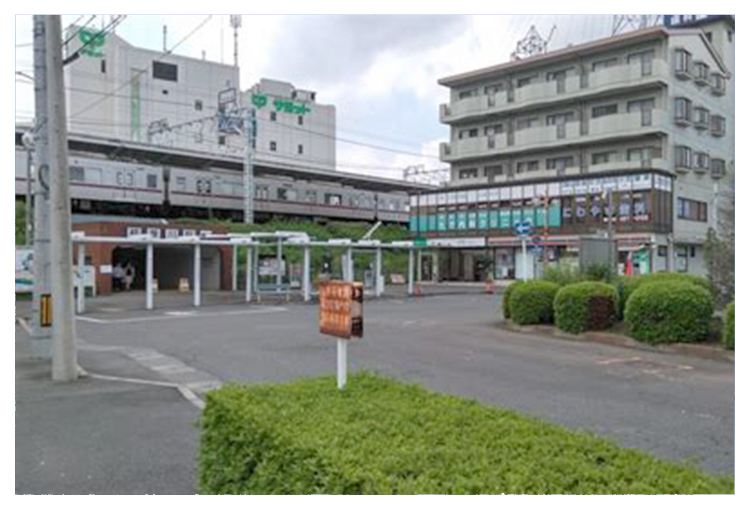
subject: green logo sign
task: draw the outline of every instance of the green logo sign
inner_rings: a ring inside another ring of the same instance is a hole
[[[79,33],[79,39],[82,45],[81,54],[84,55],[94,57],[103,57],[103,47],[105,40],[105,32],[82,29]]]
[[[311,111],[307,105],[303,104],[299,104],[292,101],[280,100],[275,100],[273,103],[274,107],[277,112],[282,112],[286,113],[299,114],[303,115]],[[264,108],[268,103],[268,96],[264,95],[252,94],[252,104],[258,108]]]

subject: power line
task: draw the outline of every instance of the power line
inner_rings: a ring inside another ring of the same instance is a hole
[[[93,36],[81,46],[71,55],[63,60],[63,66],[67,65],[79,58],[82,52],[89,46],[96,43],[103,42],[105,36],[110,30],[114,30],[126,17],[126,15],[119,15],[112,20],[104,29]]]
[[[77,31],[69,37],[63,42],[63,46],[67,45],[71,41],[81,33],[96,17],[96,15],[92,15],[81,27],[79,27]],[[80,20],[84,15],[80,15],[78,19],[69,25],[69,29],[75,26]]]
[[[82,114],[101,103],[109,96],[118,92],[148,71],[151,66],[147,66],[139,71],[137,74],[126,81],[113,92],[106,95],[71,116],[74,117]],[[158,56],[153,62],[158,62],[163,58],[173,53],[176,48],[178,47],[204,26],[214,15],[208,15],[203,21],[180,40],[167,51]]]

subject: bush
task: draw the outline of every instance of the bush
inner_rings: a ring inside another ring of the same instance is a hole
[[[710,292],[704,288],[684,281],[666,281],[640,285],[629,298],[625,308],[625,323],[634,338],[652,344],[682,342],[692,342],[704,340],[709,336],[713,307]]]
[[[585,279],[589,281],[600,281],[611,282],[614,276],[612,267],[606,264],[590,264],[585,267],[583,273]]]
[[[726,309],[726,314],[723,339],[725,348],[734,350],[734,336],[735,330],[734,319],[735,303],[731,302]]]
[[[504,290],[502,300],[502,310],[503,316],[506,320],[510,318],[509,300],[512,293],[517,287],[523,283],[523,282],[519,280],[513,282]]]
[[[664,272],[645,275],[627,275],[622,277],[622,286],[621,305],[624,308],[630,295],[638,288],[642,285],[651,283],[670,282],[682,282],[700,286],[710,291],[710,285],[707,279],[701,276],[679,273],[674,273]]]
[[[554,315],[553,305],[555,296],[560,286],[551,282],[540,280],[538,281],[530,281],[522,283],[514,290],[509,300],[509,307],[512,320],[518,324],[539,324],[552,323]]]
[[[554,299],[554,313],[555,323],[558,328],[564,331],[575,334],[590,330],[600,330],[609,328],[616,322],[618,314],[618,298],[617,291],[614,286],[600,282],[582,282],[561,288]]]
[[[230,385],[209,393],[200,423],[199,491],[208,494],[361,494],[640,493],[734,493],[733,479],[711,476],[689,466],[656,459],[638,450],[622,448],[607,440],[463,398],[444,395],[369,374],[351,374],[346,391],[337,391],[334,377],[300,380],[289,384],[248,386]]]
[[[550,266],[544,271],[542,279],[548,281],[558,284],[562,287],[570,284],[580,282],[583,278],[580,272],[577,268],[566,265],[558,267]]]

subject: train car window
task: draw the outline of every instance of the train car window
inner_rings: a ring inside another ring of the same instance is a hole
[[[98,168],[88,168],[86,171],[86,181],[95,184],[102,184],[102,170]]]
[[[269,196],[269,190],[267,186],[257,186],[255,189],[255,198],[258,199],[263,200],[267,200]]]
[[[341,195],[328,193],[325,196],[325,203],[328,205],[332,205],[336,206],[341,205],[342,200]]]
[[[307,191],[306,192],[306,202],[311,203],[317,203],[317,192],[313,190],[309,190]]]
[[[155,174],[148,174],[147,177],[147,187],[150,188],[157,188],[157,175]]]
[[[85,179],[85,172],[83,167],[79,166],[70,166],[70,180],[73,181],[83,182]]]
[[[177,177],[176,180],[176,187],[179,189],[184,191],[186,188],[186,178],[184,177]]]
[[[274,152],[276,151],[277,145],[275,141],[271,141],[270,144],[270,150]]]
[[[283,201],[297,201],[297,190],[288,188],[281,187],[277,189],[277,199]]]

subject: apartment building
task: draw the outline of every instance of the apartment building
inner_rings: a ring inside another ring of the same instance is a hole
[[[438,82],[450,89],[450,103],[439,106],[440,121],[451,128],[451,141],[441,144],[440,158],[451,165],[450,188],[411,197],[411,229],[425,246],[457,247],[441,263],[440,274],[447,279],[475,279],[486,276],[481,269],[494,266],[495,278],[520,278],[523,266],[530,277],[539,273],[542,265],[576,256],[581,236],[602,235],[612,220],[622,264],[631,255],[638,273],[668,270],[705,274],[703,245],[708,229],[716,223],[717,193],[734,161],[734,18],[722,15],[671,27],[654,27],[583,44],[525,59],[443,78]],[[534,229],[525,265],[513,226],[526,219]]]

